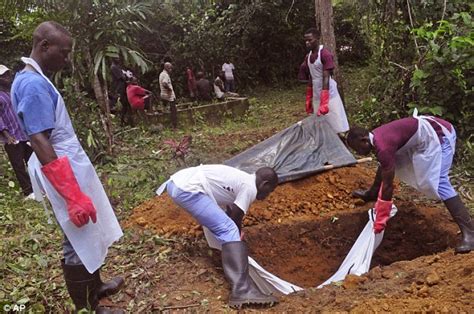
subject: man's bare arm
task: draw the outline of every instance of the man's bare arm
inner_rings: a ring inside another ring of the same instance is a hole
[[[45,165],[57,159],[58,158],[50,141],[49,140],[48,132],[41,132],[43,133],[38,133],[30,136],[30,140],[32,148],[41,164]]]
[[[229,217],[235,222],[239,230],[240,233],[241,231],[242,226],[242,222],[244,215],[244,211],[234,204],[227,206],[227,210],[226,212]]]

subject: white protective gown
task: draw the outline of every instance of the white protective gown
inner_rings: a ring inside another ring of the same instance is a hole
[[[338,92],[336,81],[331,78],[329,80],[329,113],[324,116],[332,128],[338,133],[349,131],[349,125],[342,100]],[[314,63],[311,63],[310,57],[312,53],[309,53],[307,61],[311,76],[313,89],[313,97],[312,101],[314,114],[316,114],[320,103],[320,95],[323,84],[323,65],[321,61],[321,51],[324,45],[320,45],[318,53],[318,57]]]
[[[28,168],[35,196],[38,201],[42,200],[42,191],[44,191],[52,206],[55,216],[63,231],[69,240],[75,251],[88,271],[92,273],[101,267],[107,254],[109,247],[123,235],[122,231],[106,194],[92,164],[80,144],[74,130],[62,97],[50,80],[45,76],[37,63],[32,58],[21,58],[24,63],[32,66],[54,89],[58,95],[58,99],[55,111],[55,127],[50,137],[50,141],[58,157],[67,156],[80,187],[83,193],[90,197],[97,211],[97,223],[90,222],[79,228],[70,221],[65,201],[43,174],[41,168],[42,166],[34,152],[28,162]]]
[[[434,121],[440,126],[444,134],[449,141],[454,153],[455,150],[455,143],[450,135],[450,131],[436,121],[433,117],[425,116],[418,116],[416,109],[413,116],[419,121],[417,131],[408,141],[408,142],[397,151],[395,156],[396,160],[395,173],[401,180],[431,198],[438,199],[440,198],[438,191],[441,168],[441,157],[442,159],[441,145],[436,132],[431,125],[429,121]]]

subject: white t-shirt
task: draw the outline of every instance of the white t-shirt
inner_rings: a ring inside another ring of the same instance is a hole
[[[204,193],[215,199],[218,205],[225,209],[228,205],[235,204],[246,213],[252,202],[255,201],[257,193],[256,182],[256,178],[255,174],[249,174],[238,169],[224,165],[202,165],[197,167],[186,168],[174,174],[170,178],[177,187],[182,190],[193,193]]]
[[[228,80],[234,80],[233,71],[235,68],[233,64],[231,63],[224,63],[222,67],[222,71],[226,72],[225,73],[225,78]]]
[[[170,76],[166,70],[164,70],[160,73],[159,77],[160,91],[160,97],[165,100],[170,101],[174,101],[176,98],[171,82]],[[171,89],[172,90],[167,90],[164,86],[166,82]]]

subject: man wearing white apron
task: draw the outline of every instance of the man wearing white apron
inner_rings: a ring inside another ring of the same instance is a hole
[[[332,54],[318,42],[318,33],[316,29],[312,28],[305,32],[304,37],[307,48],[311,50],[305,58],[305,60],[300,67],[298,78],[301,81],[308,81],[306,100],[306,110],[308,114],[314,113],[315,108],[318,108],[316,113],[318,116],[325,115],[328,122],[333,129],[338,133],[342,133],[349,130],[349,125],[343,104],[337,88],[337,83],[331,77],[334,66]],[[310,101],[312,98],[312,104]]]
[[[194,217],[199,223],[207,229],[222,246],[222,262],[225,275],[231,286],[231,293],[229,299],[229,306],[239,308],[246,304],[255,304],[272,305],[278,302],[276,297],[262,293],[249,275],[248,250],[245,242],[241,241],[241,231],[242,219],[253,201],[265,199],[276,187],[278,183],[278,177],[272,168],[261,168],[254,174],[249,174],[238,169],[224,165],[201,165],[201,166],[184,169],[171,176],[157,191],[158,196],[166,189],[171,198]]]
[[[16,75],[12,88],[12,101],[23,128],[29,137],[34,152],[29,161],[28,166],[35,196],[40,201],[44,192],[51,204],[56,219],[65,235],[63,246],[64,254],[62,266],[68,291],[78,311],[84,308],[102,313],[110,313],[109,309],[98,306],[99,298],[118,292],[125,282],[122,278],[115,278],[103,284],[100,277],[100,268],[104,261],[109,247],[123,235],[117,220],[100,181],[91,163],[77,139],[62,97],[55,87],[44,73],[53,73],[59,71],[67,64],[72,48],[72,40],[68,31],[57,22],[43,22],[33,32],[33,47],[30,58],[21,58],[26,65],[24,69]]]
[[[351,128],[347,136],[348,145],[360,154],[366,155],[374,151],[380,164],[372,187],[366,191],[356,190],[353,194],[367,202],[377,200],[375,204],[376,218],[373,229],[377,233],[384,229],[388,219],[392,205],[393,181],[395,174],[403,181],[429,197],[442,200],[462,232],[462,239],[455,249],[456,253],[465,253],[474,249],[474,223],[471,218],[468,210],[450,183],[449,174],[455,150],[456,133],[454,127],[448,122],[439,118],[427,116],[417,116],[416,110],[414,116],[393,121],[377,128],[370,132],[365,129],[357,127]]]

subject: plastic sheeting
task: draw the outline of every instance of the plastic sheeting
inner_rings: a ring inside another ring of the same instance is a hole
[[[258,169],[266,166],[274,168],[278,175],[280,183],[302,178],[325,170],[324,166],[331,165],[337,167],[355,164],[356,160],[343,143],[333,129],[329,125],[324,116],[319,117],[312,115],[282,131],[226,161],[224,164],[234,167],[249,173],[253,173]]]
[[[365,227],[359,236],[348,254],[335,274],[326,281],[317,287],[320,288],[331,283],[344,280],[348,274],[353,274],[359,276],[368,272],[370,268],[371,261],[374,253],[382,241],[385,230],[377,234],[373,232],[374,223],[375,219],[374,214],[374,209],[370,209],[368,212],[369,216],[369,220]],[[390,219],[397,214],[397,207],[393,204],[390,214]]]

